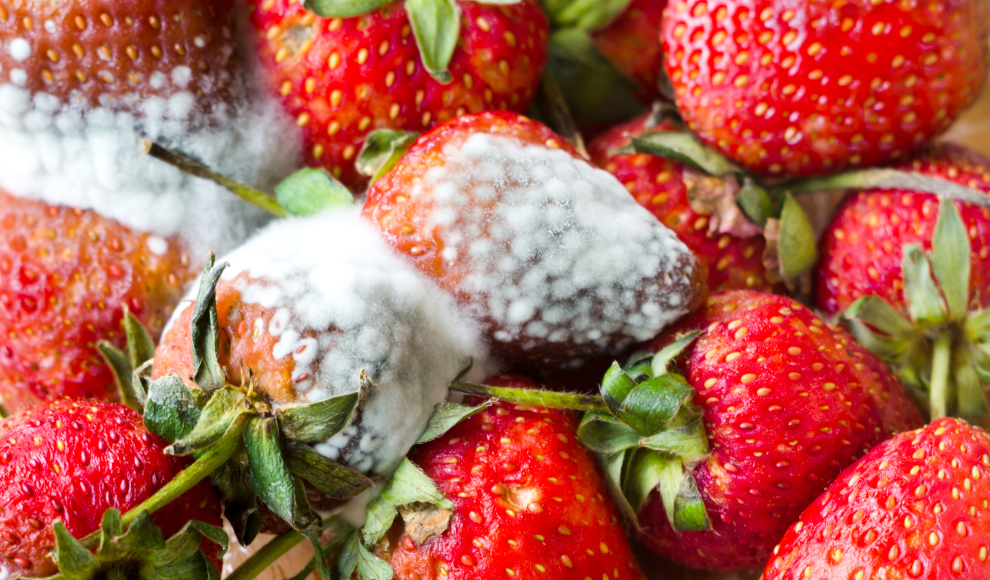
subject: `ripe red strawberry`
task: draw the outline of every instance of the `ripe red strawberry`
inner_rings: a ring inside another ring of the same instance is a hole
[[[483,324],[493,354],[517,368],[530,368],[542,373],[578,364],[587,358],[614,353],[650,336],[704,300],[704,283],[696,259],[674,235],[639,207],[612,176],[589,165],[565,140],[535,121],[510,113],[488,112],[457,118],[420,137],[392,169],[372,185],[362,212],[382,230],[386,240],[449,293]]]
[[[674,130],[668,121],[652,127],[653,114],[646,114],[627,123],[614,127],[591,142],[588,148],[594,162],[614,175],[630,192],[639,204],[646,208],[659,220],[674,231],[697,257],[706,271],[709,288],[713,291],[732,289],[773,290],[773,285],[768,282],[763,257],[766,244],[763,235],[759,234],[743,237],[718,231],[709,219],[710,211],[705,214],[697,212],[692,205],[693,188],[701,181],[709,179],[677,162],[645,154],[613,154],[612,151],[629,143],[627,136],[638,136],[647,131]]]
[[[907,307],[903,293],[902,257],[905,244],[919,244],[927,251],[931,251],[933,234],[939,215],[936,195],[901,189],[859,191],[848,198],[833,218],[822,238],[817,287],[817,306],[830,315],[837,315],[863,296],[877,295],[906,313]],[[990,160],[959,145],[935,142],[895,167],[909,172],[941,178],[990,193]],[[971,238],[971,298],[982,308],[990,307],[990,248],[985,240],[990,240],[990,211],[964,202],[955,202]]]
[[[776,176],[808,176],[850,167],[871,166],[903,155],[933,136],[945,130],[976,97],[986,76],[990,51],[987,40],[990,20],[986,3],[972,0],[949,0],[931,3],[869,2],[861,0],[841,4],[755,0],[719,5],[702,0],[683,0],[670,5],[662,30],[667,73],[675,90],[678,107],[689,127],[704,141],[755,172]]]
[[[704,309],[646,347],[653,353],[678,333],[700,329],[701,333],[678,360],[684,376],[694,391],[693,402],[700,407],[710,451],[692,470],[711,525],[710,531],[673,531],[659,494],[653,490],[638,513],[639,537],[653,550],[673,560],[692,567],[724,571],[754,569],[766,563],[773,546],[786,529],[842,469],[890,434],[921,425],[921,418],[895,377],[875,357],[854,343],[846,333],[825,324],[805,307],[787,298],[748,291],[728,291],[710,297]]]
[[[539,578],[558,579],[588,577],[618,579],[642,578],[619,517],[593,455],[576,440],[577,418],[570,412],[498,403],[461,422],[440,438],[414,448],[410,457],[455,506],[447,531],[418,545],[404,528],[394,529],[380,548],[380,554],[390,564],[398,580]],[[503,376],[491,384],[521,388],[538,388],[534,382],[517,377]]]
[[[639,86],[636,96],[644,103],[649,105],[659,97],[658,76],[663,66],[663,54],[660,39],[660,32],[663,13],[667,5],[666,0],[632,0],[625,9],[605,27],[594,31],[591,35],[592,40],[597,48],[620,73],[635,81]]]
[[[0,574],[15,577],[44,577],[58,572],[49,554],[56,544],[51,523],[60,520],[74,537],[80,538],[98,529],[104,512],[111,507],[125,511],[136,506],[172,479],[189,461],[163,453],[166,443],[145,428],[138,413],[122,405],[81,399],[59,398],[14,416],[0,425],[0,554]],[[220,506],[211,485],[201,482],[165,509],[151,516],[167,538],[179,531],[190,519],[220,526]],[[215,565],[219,566],[215,549],[210,549]]]
[[[56,3],[29,0],[0,7],[0,67],[4,81],[26,89],[33,95],[44,94],[56,97],[61,104],[83,109],[101,106],[138,113],[149,97],[167,98],[182,92],[189,93],[201,107],[225,100],[234,76],[236,45],[232,34],[234,1],[227,0],[205,3],[195,0],[138,0],[125,5],[107,0],[74,0]]]
[[[460,21],[459,39],[446,68],[452,80],[442,84],[426,69],[405,5],[395,1],[364,15],[347,18],[321,18],[306,10],[301,3],[288,0],[259,0],[250,20],[258,35],[256,44],[261,65],[271,89],[281,96],[286,110],[302,128],[308,165],[322,166],[350,187],[366,183],[353,166],[368,133],[381,128],[422,131],[459,115],[493,109],[524,111],[532,100],[546,59],[548,37],[547,22],[535,0],[499,5],[470,1],[457,1]],[[446,21],[441,29],[457,25]]]
[[[76,210],[13,197],[0,192],[0,350],[0,394],[7,409],[17,412],[56,396],[99,398],[113,397],[105,388],[113,383],[113,376],[95,346],[104,339],[122,348],[125,338],[121,325],[125,306],[157,337],[188,283],[195,276],[181,243],[133,230],[90,211]]]
[[[990,542],[987,537],[990,521],[987,498],[990,494],[990,436],[960,420],[944,418],[916,431],[903,433],[881,444],[848,469],[801,516],[782,539],[762,576],[764,580],[791,579],[820,580],[842,578],[924,578],[934,580],[954,578],[984,578],[990,576]]]
[[[846,313],[859,339],[887,360],[920,397],[929,401],[931,414],[936,418],[952,412],[974,421],[982,418],[987,408],[981,383],[987,383],[990,363],[981,352],[981,344],[990,339],[981,321],[990,303],[990,271],[986,239],[990,236],[990,209],[961,201],[940,201],[935,195],[907,189],[877,189],[854,193],[838,211],[822,238],[822,254],[817,271],[817,305],[828,314]],[[895,168],[911,173],[938,178],[990,194],[990,160],[954,144],[940,143],[928,146]],[[949,353],[952,363],[935,368],[937,357]]]

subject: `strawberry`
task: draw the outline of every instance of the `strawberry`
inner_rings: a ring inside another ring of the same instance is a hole
[[[624,124],[615,127],[593,140],[588,148],[594,162],[614,175],[643,207],[647,209],[660,221],[673,230],[698,258],[707,273],[708,285],[712,291],[732,289],[773,290],[773,285],[768,282],[763,259],[766,243],[754,226],[755,235],[743,236],[721,231],[716,221],[709,219],[714,209],[702,206],[698,191],[708,179],[678,162],[642,153],[632,154],[617,153],[613,151],[630,143],[628,136],[639,136],[649,131],[675,130],[669,121],[653,126],[653,114],[646,114]],[[717,184],[730,183],[726,180],[715,180]]]
[[[82,109],[101,107],[139,113],[151,98],[169,98],[186,92],[205,110],[225,100],[234,76],[236,46],[232,34],[234,2],[230,0],[203,3],[197,0],[142,0],[125,5],[107,0],[91,1],[81,0],[53,3],[29,0],[0,7],[0,69],[13,85],[26,89],[33,95],[55,97],[60,104]]]
[[[326,19],[306,10],[302,3],[289,0],[261,0],[252,14],[250,23],[257,32],[257,52],[267,84],[302,129],[307,164],[323,167],[352,188],[368,182],[355,169],[354,163],[367,135],[375,129],[424,130],[462,114],[496,108],[520,112],[526,109],[535,93],[547,54],[547,22],[535,0],[512,3],[473,1],[445,2],[429,15],[431,2],[365,2],[359,7],[337,8],[325,2],[307,3]]]
[[[115,397],[105,389],[114,379],[95,346],[102,339],[123,347],[124,335],[120,325],[126,309],[149,327],[156,338],[194,274],[182,243],[135,231],[92,211],[72,209],[14,197],[0,192],[0,337],[0,393],[8,410],[20,411],[49,398],[63,396],[98,398]]]
[[[494,355],[515,368],[530,368],[544,374],[580,364],[584,359],[618,351],[650,336],[701,302],[706,291],[696,259],[674,235],[635,203],[617,180],[580,158],[568,143],[541,124],[511,113],[488,112],[457,118],[421,136],[398,163],[372,185],[362,212],[400,253],[452,295],[483,326]]]
[[[439,438],[414,448],[410,458],[453,505],[446,531],[426,535],[414,525],[397,525],[376,550],[389,564],[398,580],[510,578],[595,578],[626,579],[643,577],[633,556],[618,513],[592,454],[576,440],[577,419],[570,412],[497,403],[466,419]],[[502,376],[491,384],[520,388],[536,388],[534,382],[518,377]]]
[[[808,176],[853,167],[870,166],[902,156],[947,128],[976,97],[986,76],[990,53],[987,42],[990,19],[986,2],[955,0],[928,3],[871,2],[860,0],[840,4],[757,0],[720,5],[701,0],[684,0],[671,4],[662,28],[666,71],[675,91],[678,108],[687,124],[701,139],[754,172],[772,176]]]
[[[636,82],[638,86],[637,97],[647,106],[661,96],[658,87],[658,76],[663,67],[663,56],[660,38],[660,31],[663,14],[667,5],[666,0],[631,0],[622,11],[603,27],[593,31],[591,37],[594,44],[606,59],[621,73]]]
[[[987,532],[990,528],[987,501],[990,490],[990,440],[986,432],[955,419],[942,418],[916,431],[903,433],[879,445],[847,470],[801,516],[785,534],[763,574],[762,580],[792,579],[819,580],[839,578],[925,578],[935,580],[954,578],[986,578],[990,573]]]
[[[858,338],[888,361],[919,397],[928,401],[934,419],[954,412],[974,421],[987,415],[982,384],[990,383],[990,359],[981,353],[980,345],[990,340],[983,321],[990,303],[990,271],[985,240],[990,234],[990,160],[956,145],[941,143],[928,146],[895,168],[915,176],[941,179],[945,195],[956,184],[975,189],[969,203],[918,191],[908,185],[856,192],[848,198],[828,226],[822,241],[822,256],[817,269],[818,285],[817,304],[825,313],[849,317]],[[937,361],[952,361],[935,368]]]
[[[16,577],[43,577],[59,572],[50,554],[57,542],[51,525],[57,520],[74,538],[80,538],[100,528],[100,522],[108,508],[127,510],[136,506],[175,477],[189,462],[163,453],[167,444],[145,428],[138,413],[119,404],[79,399],[59,398],[14,416],[0,424],[0,554],[0,575]],[[220,505],[210,484],[203,482],[180,497],[166,510],[156,512],[151,518],[166,539],[177,533],[192,519],[220,526]],[[212,546],[208,550],[215,567],[219,568],[218,552]]]

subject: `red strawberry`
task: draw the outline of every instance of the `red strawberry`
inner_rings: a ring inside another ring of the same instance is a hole
[[[445,68],[452,80],[440,83],[425,66],[406,6],[396,1],[365,15],[348,18],[320,18],[292,0],[261,0],[250,19],[258,34],[257,51],[270,88],[281,95],[285,108],[302,128],[308,164],[325,168],[347,185],[356,186],[366,182],[353,165],[368,133],[383,128],[421,131],[460,115],[491,109],[524,111],[533,98],[547,54],[547,22],[535,0],[525,0],[500,6],[471,1],[456,1],[460,21],[459,40]],[[456,22],[443,22],[438,34],[457,26]]]
[[[643,577],[633,556],[619,517],[593,455],[576,440],[577,420],[570,412],[498,403],[460,423],[438,439],[416,447],[410,457],[455,506],[447,531],[418,545],[404,528],[388,536],[379,552],[391,566],[398,580],[521,578],[593,578],[626,579]],[[534,382],[517,377],[503,376],[492,384],[522,388],[537,388]]]
[[[628,136],[638,136],[648,131],[676,130],[668,121],[652,127],[653,114],[646,114],[625,124],[617,126],[592,141],[588,148],[594,162],[614,175],[630,192],[639,204],[646,208],[659,220],[674,231],[698,258],[707,272],[708,284],[712,291],[732,289],[772,290],[774,285],[768,283],[763,258],[766,242],[761,234],[744,237],[718,231],[708,217],[713,212],[699,213],[692,205],[694,190],[702,181],[718,178],[707,178],[677,162],[645,154],[612,154],[613,150],[629,144]]]
[[[541,124],[515,114],[490,112],[460,117],[420,137],[405,156],[370,188],[363,214],[381,228],[386,240],[453,296],[484,325],[487,338],[496,355],[517,368],[533,368],[543,373],[579,363],[584,359],[618,351],[658,331],[676,317],[696,307],[705,292],[695,257],[667,230],[638,206],[613,177],[582,160],[568,143]]]
[[[987,537],[990,521],[987,499],[990,494],[990,438],[985,432],[956,419],[943,418],[917,431],[903,433],[881,444],[848,469],[828,489],[785,534],[763,574],[763,580],[791,579],[818,580],[844,578],[924,578],[932,580],[955,578],[984,578],[990,576],[990,542]]]
[[[702,0],[684,0],[671,5],[662,29],[666,67],[683,118],[701,139],[755,172],[774,176],[793,175],[806,176],[853,167],[874,165],[903,155],[947,128],[975,98],[986,76],[990,51],[987,40],[990,18],[985,1],[949,0],[931,3],[871,2],[860,0],[840,4],[762,0],[715,4]]]
[[[694,390],[693,402],[700,407],[710,451],[692,470],[711,525],[710,531],[673,531],[659,494],[653,490],[638,513],[639,536],[653,551],[692,567],[725,571],[759,568],[770,556],[773,545],[798,516],[843,468],[891,433],[921,425],[921,418],[899,383],[883,365],[839,330],[825,324],[805,307],[784,297],[747,291],[729,291],[712,296],[703,310],[679,325],[667,335],[694,330],[702,332],[679,359],[687,381]],[[662,337],[646,346],[653,353],[671,339]]]
[[[932,415],[937,418],[950,412],[976,421],[987,413],[982,384],[988,382],[990,362],[980,349],[990,336],[981,321],[990,303],[990,265],[986,240],[990,238],[990,209],[961,201],[941,201],[933,194],[896,188],[855,193],[843,204],[824,234],[818,271],[817,305],[828,314],[847,313],[860,340],[887,360],[919,395],[930,401]],[[974,188],[977,198],[990,190],[990,160],[954,144],[938,143],[927,147],[894,169]],[[935,369],[936,358],[947,354],[952,362]]]
[[[666,0],[632,0],[618,16],[604,27],[593,32],[591,36],[593,43],[620,73],[635,81],[640,86],[636,96],[645,104],[650,104],[660,96],[658,85],[658,76],[663,67],[662,48],[660,40],[660,31],[663,14],[667,4]]]
[[[234,1],[226,0],[204,3],[197,0],[137,0],[123,4],[109,0],[73,0],[55,3],[29,0],[0,6],[0,67],[6,80],[33,93],[55,96],[61,104],[81,108],[106,107],[139,113],[148,98],[167,98],[181,92],[190,93],[199,105],[209,106],[225,100],[234,76],[236,46],[232,34]]]
[[[51,523],[60,520],[74,537],[80,538],[98,529],[105,511],[110,507],[125,511],[136,506],[172,479],[189,462],[163,453],[167,444],[145,428],[138,413],[122,405],[88,400],[60,398],[10,418],[0,425],[0,544],[0,574],[15,577],[44,577],[58,572],[49,554],[56,544]],[[211,486],[202,481],[164,510],[151,516],[167,538],[179,531],[190,519],[220,526],[220,505]],[[215,549],[211,549],[215,565],[219,566]]]
[[[98,341],[107,340],[122,348],[125,338],[121,325],[125,306],[157,336],[193,275],[182,244],[135,231],[91,211],[75,210],[17,198],[0,193],[0,338],[0,393],[8,410],[20,411],[47,399],[63,395],[96,398],[114,396],[105,390],[114,378],[95,347]]]

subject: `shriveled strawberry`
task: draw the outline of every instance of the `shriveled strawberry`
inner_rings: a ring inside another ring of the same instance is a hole
[[[5,48],[0,53],[0,70],[13,85],[27,89],[33,95],[55,97],[61,104],[83,109],[101,107],[139,113],[150,98],[181,98],[206,110],[227,98],[236,70],[236,45],[233,35],[234,1],[227,0],[205,3],[194,0],[136,0],[123,4],[109,0],[76,0],[54,3],[37,0],[27,0],[0,7],[0,42]]]
[[[818,269],[817,304],[825,313],[848,315],[859,340],[886,359],[923,400],[928,400],[934,419],[951,412],[975,421],[983,418],[987,408],[982,385],[990,382],[990,359],[983,355],[980,345],[990,340],[984,322],[990,302],[990,265],[986,240],[990,237],[990,210],[964,201],[939,200],[935,195],[901,187],[857,192],[844,203],[825,232]],[[954,144],[939,143],[928,146],[895,168],[917,175],[933,177],[975,189],[976,196],[990,191],[990,160]],[[952,361],[936,367],[937,358],[947,355]]]
[[[642,578],[621,523],[593,455],[576,440],[577,419],[570,412],[498,403],[461,422],[440,438],[414,448],[410,457],[454,505],[447,530],[417,543],[402,525],[395,527],[380,550],[399,580],[428,579],[480,579],[513,577],[580,578]],[[491,384],[523,388],[537,388],[533,381],[506,375],[495,380]]]
[[[95,346],[102,339],[123,347],[125,338],[121,325],[125,307],[157,336],[194,275],[182,243],[139,232],[90,211],[78,210],[13,197],[0,192],[0,349],[0,394],[7,409],[18,412],[44,400],[63,395],[93,398],[114,397],[105,389],[113,383],[113,376]]]
[[[568,143],[541,124],[512,113],[489,112],[457,118],[420,137],[388,173],[374,182],[362,212],[381,229],[386,240],[454,297],[483,324],[493,353],[515,368],[529,368],[545,374],[561,368],[574,367],[589,358],[619,351],[647,338],[700,303],[706,291],[696,259],[674,235],[637,205],[614,177],[589,165]]]
[[[638,83],[637,97],[644,103],[648,105],[659,97],[658,76],[663,67],[663,54],[660,39],[660,33],[662,18],[667,5],[666,0],[632,0],[622,12],[604,27],[594,31],[591,35],[593,43],[618,71]]]
[[[638,136],[648,131],[676,130],[668,121],[654,127],[652,114],[646,114],[626,123],[615,127],[590,142],[588,149],[594,162],[614,175],[629,191],[640,205],[646,208],[660,221],[675,232],[678,236],[698,258],[707,273],[708,285],[712,291],[734,289],[771,290],[775,287],[767,281],[763,257],[766,244],[763,235],[758,233],[745,237],[719,231],[717,223],[708,219],[714,208],[707,208],[707,212],[699,213],[691,203],[705,203],[691,199],[703,181],[729,183],[729,178],[723,179],[707,177],[674,161],[645,154],[617,154],[612,151],[629,144],[628,136]]]
[[[988,71],[990,16],[985,2],[966,0],[911,4],[857,1],[840,4],[754,0],[718,5],[699,0],[672,3],[662,30],[667,73],[675,90],[678,107],[689,127],[704,141],[755,172],[775,176],[807,176],[852,167],[869,166],[902,156],[928,139],[945,130],[976,97]]]
[[[983,578],[990,574],[986,529],[990,529],[990,514],[985,506],[990,490],[990,438],[985,432],[956,419],[942,418],[916,431],[903,433],[877,446],[842,474],[817,501],[805,510],[782,539],[762,576],[764,580],[801,578],[809,580],[844,578]]]
[[[121,405],[91,400],[60,398],[16,415],[0,424],[0,546],[0,569],[14,577],[45,577],[58,572],[50,553],[55,546],[52,523],[59,520],[73,537],[80,538],[98,529],[105,511],[111,507],[124,511],[136,506],[168,482],[188,464],[188,460],[164,454],[166,443],[145,428],[138,413]],[[178,532],[191,519],[217,526],[221,523],[219,502],[209,483],[201,482],[165,509],[151,516],[166,538]],[[219,571],[216,548],[210,547],[208,552]]]
[[[383,128],[421,131],[460,115],[492,109],[524,111],[533,98],[547,54],[547,22],[535,0],[497,5],[471,1],[456,1],[456,16],[442,22],[435,34],[459,33],[456,47],[443,68],[450,78],[438,82],[439,71],[428,70],[433,61],[423,58],[406,6],[397,1],[351,18],[322,18],[306,10],[301,3],[288,0],[260,0],[250,19],[258,37],[256,44],[261,65],[272,91],[280,95],[286,110],[302,128],[308,165],[324,167],[350,187],[367,183],[353,165],[369,132]]]
[[[652,491],[638,512],[638,535],[652,550],[690,567],[729,571],[761,567],[770,556],[774,544],[798,516],[845,466],[893,433],[921,425],[921,417],[897,380],[877,359],[854,343],[846,333],[827,325],[802,305],[784,297],[747,291],[728,291],[712,296],[703,310],[645,348],[654,353],[679,332],[702,331],[678,360],[688,384],[694,389],[693,402],[699,406],[710,450],[692,469],[710,524],[710,531],[673,531],[659,493]]]

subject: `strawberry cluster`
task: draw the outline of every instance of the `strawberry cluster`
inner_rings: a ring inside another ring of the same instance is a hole
[[[0,487],[0,579],[53,577],[80,580],[251,579],[273,574],[273,563],[303,541],[312,554],[279,565],[322,580],[655,579],[792,579],[983,578],[990,576],[990,289],[990,160],[957,145],[935,141],[977,97],[990,70],[990,11],[981,0],[786,2],[778,0],[236,0],[23,1],[0,6]],[[251,556],[236,566],[226,553],[233,540]]]

